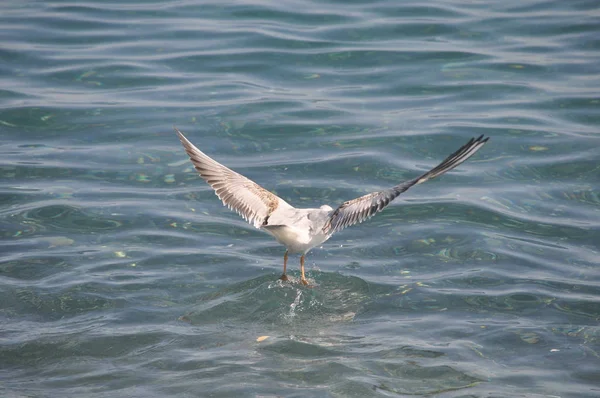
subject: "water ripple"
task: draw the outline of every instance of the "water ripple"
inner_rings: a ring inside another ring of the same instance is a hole
[[[306,1],[269,1],[13,2],[0,5],[2,42],[0,73],[0,294],[2,396],[303,396],[376,397],[393,395],[504,396],[596,396],[600,350],[600,313],[598,157],[598,7],[595,1],[474,2]],[[438,180],[413,188],[369,223],[343,231],[306,257],[311,289],[299,285],[298,257],[291,257],[288,267],[294,283],[279,282],[284,248],[228,211],[196,175],[171,130],[176,124],[204,151],[300,207],[333,205],[422,174],[473,135],[487,134],[491,142],[471,160]]]

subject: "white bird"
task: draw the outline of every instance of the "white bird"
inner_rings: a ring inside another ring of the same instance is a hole
[[[471,139],[437,166],[419,177],[401,183],[388,189],[371,193],[343,203],[335,209],[325,204],[319,208],[301,209],[293,207],[285,201],[249,179],[219,163],[205,154],[193,145],[179,130],[175,128],[181,142],[199,174],[214,190],[223,203],[257,228],[265,231],[273,236],[280,243],[286,247],[284,258],[282,280],[288,280],[286,273],[288,253],[301,253],[300,263],[302,284],[308,285],[305,275],[304,266],[305,255],[314,247],[328,240],[334,233],[352,225],[365,221],[384,208],[397,197],[411,187],[436,177],[454,168],[475,154],[489,139],[482,136]]]

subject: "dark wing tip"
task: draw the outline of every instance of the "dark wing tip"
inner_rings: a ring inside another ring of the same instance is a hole
[[[484,134],[482,134],[474,140],[477,142],[486,143],[491,138],[489,137],[485,137],[484,139]]]

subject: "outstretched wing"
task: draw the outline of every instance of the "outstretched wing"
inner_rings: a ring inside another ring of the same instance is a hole
[[[249,179],[212,159],[197,148],[176,128],[175,129],[181,142],[199,174],[215,191],[216,195],[222,200],[223,204],[234,210],[246,220],[257,228],[265,224],[267,219],[271,213],[280,206],[289,206],[286,202],[274,194],[268,191]]]
[[[378,192],[371,193],[355,199],[345,202],[333,211],[328,222],[324,225],[324,233],[331,234],[347,227],[364,221],[383,209],[392,201],[411,187],[436,177],[454,168],[465,161],[481,148],[489,140],[482,135],[480,137],[469,140],[465,145],[449,156],[440,164],[420,177],[404,182],[389,189]]]

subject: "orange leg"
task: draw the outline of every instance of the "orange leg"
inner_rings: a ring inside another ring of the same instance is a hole
[[[288,257],[288,252],[287,249],[284,255],[284,258],[283,273],[279,279],[284,280],[282,281],[287,281],[289,280],[286,274],[287,263]]]
[[[300,259],[301,271],[301,282],[305,285],[309,285],[309,284],[305,277],[305,272],[304,263],[305,257],[303,254]]]

